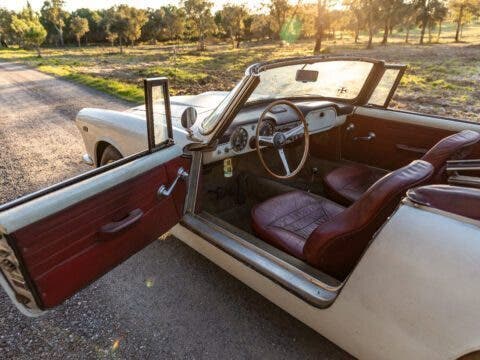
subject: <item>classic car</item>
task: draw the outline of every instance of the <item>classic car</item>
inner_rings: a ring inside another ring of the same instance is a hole
[[[478,172],[480,168],[480,124],[387,108],[406,67],[372,59],[344,57],[305,57],[253,64],[232,91],[169,98],[167,78],[145,79],[145,105],[123,112],[86,108],[78,114],[77,123],[86,145],[84,160],[98,167],[85,174],[0,207],[0,283],[23,314],[36,316],[56,306],[168,231],[242,282],[358,358],[474,358],[480,354],[480,198]]]

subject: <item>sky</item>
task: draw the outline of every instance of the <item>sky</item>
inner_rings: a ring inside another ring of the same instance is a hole
[[[170,4],[179,6],[180,1],[164,0],[65,0],[65,6],[66,10],[71,11],[81,8],[99,9],[108,8],[115,5],[126,4],[140,8],[158,8],[161,6]],[[259,8],[264,1],[260,0],[244,0],[240,1],[236,0],[211,0],[214,4],[214,10],[218,10],[224,3],[243,3],[253,10],[259,10]],[[27,0],[0,0],[0,7],[5,7],[9,9],[18,11],[25,6]],[[35,10],[39,10],[42,7],[44,0],[30,0],[32,6]],[[304,3],[313,2],[311,1],[301,1]],[[291,1],[291,3],[296,3],[296,1]]]

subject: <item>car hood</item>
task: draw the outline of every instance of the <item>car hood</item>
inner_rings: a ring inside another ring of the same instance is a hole
[[[170,97],[172,120],[172,125],[175,127],[182,128],[180,121],[182,115],[186,108],[191,107],[195,108],[198,116],[197,121],[201,121],[211,113],[220,103],[228,93],[224,91],[208,91],[210,92],[205,92],[198,95],[192,95],[174,96]],[[127,110],[126,112],[132,113],[138,116],[145,117],[145,105],[141,105]]]

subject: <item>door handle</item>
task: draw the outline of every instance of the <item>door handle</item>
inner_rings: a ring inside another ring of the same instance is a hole
[[[117,233],[131,225],[139,221],[143,216],[143,211],[138,208],[131,211],[128,216],[121,220],[116,222],[112,222],[102,226],[99,231],[104,234],[113,234]]]
[[[371,141],[375,139],[376,138],[376,134],[373,132],[369,132],[367,136],[361,137],[353,137],[353,141]]]
[[[181,180],[185,181],[188,177],[189,175],[187,171],[182,168],[184,167],[180,167],[177,172],[177,176],[176,177],[170,186],[168,187],[165,185],[161,185],[157,192],[157,196],[159,199],[170,196],[171,195],[179,180]]]

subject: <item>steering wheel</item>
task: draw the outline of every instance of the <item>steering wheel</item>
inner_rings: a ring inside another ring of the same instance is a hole
[[[305,164],[309,153],[309,138],[308,125],[303,114],[295,104],[287,100],[279,100],[269,104],[260,117],[257,124],[256,131],[255,143],[258,156],[263,166],[268,173],[274,177],[280,179],[289,179],[295,176],[301,171]],[[276,132],[271,136],[261,136],[260,131],[261,125],[267,114],[271,112],[272,108],[279,105],[286,105],[293,109],[301,122],[301,124],[284,132],[280,131]],[[304,149],[301,161],[297,167],[291,172],[284,150],[285,146],[302,137],[304,138]],[[277,150],[283,165],[285,171],[285,175],[281,175],[276,173],[270,169],[262,155],[262,147],[266,146],[275,148]]]

